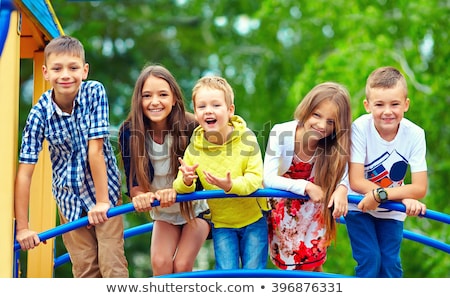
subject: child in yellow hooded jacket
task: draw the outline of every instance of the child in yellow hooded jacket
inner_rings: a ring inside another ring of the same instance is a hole
[[[225,193],[243,196],[251,194],[262,187],[263,175],[263,160],[255,134],[247,127],[246,123],[240,116],[234,115],[234,94],[232,88],[224,78],[216,76],[207,76],[198,80],[193,90],[194,115],[200,125],[194,130],[191,141],[180,162],[179,172],[173,186],[177,193],[189,193],[195,191],[195,182],[198,178],[205,190],[223,189]],[[268,231],[266,218],[263,211],[269,209],[266,198],[240,198],[209,198],[208,203],[210,208],[213,227],[212,232],[216,264],[216,269],[262,269],[266,267],[268,252]]]

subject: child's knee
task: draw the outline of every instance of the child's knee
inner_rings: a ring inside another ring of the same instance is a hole
[[[151,263],[153,270],[157,270],[171,268],[172,266],[173,261],[172,258],[167,258],[169,257],[158,255],[156,255],[151,257]]]
[[[193,267],[193,262],[192,260],[180,259],[175,259],[174,262],[174,272],[187,272],[192,271]]]

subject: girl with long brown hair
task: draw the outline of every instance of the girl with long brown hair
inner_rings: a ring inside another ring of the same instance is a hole
[[[184,104],[184,99],[180,88],[172,74],[165,67],[158,65],[151,65],[144,68],[136,82],[132,98],[131,109],[127,118],[120,128],[119,137],[122,159],[126,177],[128,193],[136,210],[140,212],[149,211],[154,223],[152,234],[150,257],[154,276],[188,271],[192,271],[196,257],[210,231],[210,223],[203,217],[209,212],[209,208],[205,200],[200,200],[176,203],[176,193],[172,186],[173,181],[178,173],[178,158],[182,156],[188,144],[192,133],[197,124],[192,113],[186,112]],[[154,200],[160,200],[160,206],[150,207]]]

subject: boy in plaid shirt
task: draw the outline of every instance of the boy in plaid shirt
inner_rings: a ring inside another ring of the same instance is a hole
[[[128,264],[124,254],[123,221],[121,216],[107,218],[107,212],[110,208],[121,204],[121,181],[116,159],[109,138],[109,110],[107,96],[103,85],[95,81],[86,81],[90,66],[85,62],[84,46],[76,39],[68,36],[62,36],[52,40],[45,48],[45,63],[43,67],[44,78],[51,83],[52,88],[44,93],[30,111],[23,133],[15,186],[16,239],[23,250],[32,249],[41,243],[36,231],[31,230],[28,223],[28,213],[31,178],[45,138],[48,142],[52,166],[52,190],[57,202],[61,224],[73,221],[87,215],[90,225],[62,234],[63,241],[70,255],[74,277],[128,277]]]

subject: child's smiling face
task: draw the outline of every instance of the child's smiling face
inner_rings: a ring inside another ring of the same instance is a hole
[[[207,88],[209,87],[204,87],[199,89],[194,100],[194,110],[196,119],[205,131],[205,133],[217,132],[222,136],[222,140],[226,140],[227,135],[230,131],[230,127],[228,124],[231,117],[234,113],[234,105],[227,106],[225,99],[225,95],[222,90]]]
[[[364,105],[367,112],[372,114],[373,116],[375,127],[382,138],[389,141],[395,138],[400,122],[404,118],[404,114],[409,109],[409,100],[405,95],[404,89],[399,82],[394,88],[374,88],[370,89],[370,98],[364,99]]]

